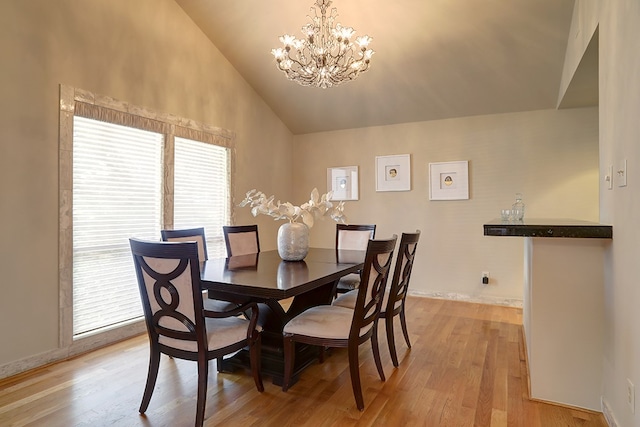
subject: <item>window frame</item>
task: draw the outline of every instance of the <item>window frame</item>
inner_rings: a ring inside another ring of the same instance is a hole
[[[174,137],[181,137],[229,148],[229,178],[230,198],[234,195],[235,132],[169,114],[156,112],[150,109],[133,105],[110,97],[98,95],[72,86],[60,85],[59,136],[59,275],[59,348],[64,349],[66,354],[71,355],[78,354],[114,342],[143,333],[146,328],[142,319],[96,332],[74,340],[73,331],[73,209],[73,119],[76,115],[122,125],[164,134],[163,165],[162,214],[163,228],[173,228],[173,191]],[[230,218],[234,217],[234,204],[230,203]]]

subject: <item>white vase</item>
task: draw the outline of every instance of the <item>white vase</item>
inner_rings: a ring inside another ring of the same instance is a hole
[[[278,231],[277,240],[278,253],[283,260],[288,261],[299,261],[305,258],[309,250],[309,229],[304,223],[288,222],[281,225]]]

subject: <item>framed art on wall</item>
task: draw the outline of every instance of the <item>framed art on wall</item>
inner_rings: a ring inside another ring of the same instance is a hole
[[[451,162],[429,163],[430,190],[429,195],[429,200],[460,200],[469,199],[468,165],[468,161],[455,161]]]
[[[359,196],[358,191],[358,166],[347,166],[345,167],[335,167],[327,169],[327,191],[333,191],[332,200],[340,201],[353,200],[358,200]]]
[[[409,191],[411,188],[410,159],[410,154],[404,155],[382,156],[376,156],[376,191],[380,192],[385,191]]]

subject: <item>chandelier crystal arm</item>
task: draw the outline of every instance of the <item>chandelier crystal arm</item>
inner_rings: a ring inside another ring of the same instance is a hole
[[[355,80],[359,74],[368,70],[374,50],[368,48],[372,38],[366,35],[356,38],[355,42],[351,41],[356,31],[350,27],[344,27],[335,21],[337,16],[337,9],[333,8],[328,16],[327,9],[332,4],[332,0],[315,0],[315,6],[311,8],[314,17],[307,16],[311,22],[304,25],[301,29],[305,39],[297,39],[293,36],[286,34],[279,38],[284,47],[272,49],[279,70],[285,73],[288,79],[296,82],[304,86],[315,86],[323,88],[335,86],[347,81]]]

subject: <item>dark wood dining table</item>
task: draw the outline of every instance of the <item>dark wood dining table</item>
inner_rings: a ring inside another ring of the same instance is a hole
[[[271,376],[274,384],[281,385],[284,371],[284,359],[282,329],[289,320],[310,307],[331,303],[339,279],[348,274],[357,272],[363,268],[366,251],[341,250],[318,248],[311,248],[303,261],[283,261],[276,250],[241,256],[208,260],[203,263],[201,269],[202,287],[209,292],[210,297],[242,302],[247,301],[259,302],[259,324],[263,327],[261,367],[263,374]],[[300,373],[318,357],[318,347],[297,344],[292,383],[296,381]],[[248,352],[244,350],[231,357],[224,359],[220,371],[234,371],[240,367],[245,368],[249,366]],[[280,301],[291,298],[286,309]]]

